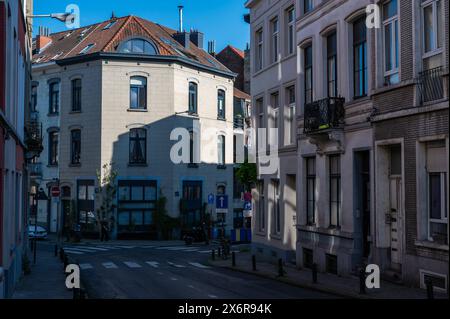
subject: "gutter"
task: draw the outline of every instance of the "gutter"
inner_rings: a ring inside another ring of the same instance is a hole
[[[200,63],[196,62],[184,57],[174,56],[163,56],[159,55],[151,56],[138,55],[134,54],[112,53],[100,52],[96,52],[91,54],[72,57],[59,60],[56,61],[56,64],[60,66],[64,66],[83,62],[99,60],[107,60],[130,61],[146,61],[163,62],[167,63],[172,62],[178,63],[186,66],[190,66],[207,72],[223,76],[232,79],[236,78],[238,74],[233,72],[229,71],[220,70],[215,68],[206,66]]]

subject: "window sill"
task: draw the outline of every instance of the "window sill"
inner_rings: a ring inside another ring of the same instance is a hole
[[[424,241],[415,240],[415,246],[425,248],[429,248],[438,250],[449,251],[449,247],[448,245],[444,245],[429,241],[424,240]]]
[[[225,170],[226,169],[226,165],[217,165],[217,169]]]
[[[281,235],[279,234],[272,234],[271,233],[270,238],[276,240],[281,240]]]
[[[135,109],[129,108],[128,107],[127,112],[148,112],[148,109]]]
[[[73,164],[69,164],[69,167],[81,167],[81,163],[76,163],[78,164],[71,163]]]
[[[131,167],[146,167],[149,165],[146,163],[128,163],[128,166]]]
[[[194,163],[190,163],[186,166],[189,168],[197,168],[200,166],[198,164]]]
[[[69,114],[79,114],[83,112],[80,110],[76,111],[70,111]]]
[[[195,117],[199,117],[198,113],[190,112],[186,113],[190,116]]]
[[[218,117],[217,116],[217,120],[223,121],[226,122],[226,118]]]

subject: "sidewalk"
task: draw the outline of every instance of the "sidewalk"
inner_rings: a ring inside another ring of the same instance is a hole
[[[247,273],[276,280],[304,288],[332,294],[342,297],[364,299],[426,299],[427,295],[425,290],[416,288],[412,288],[381,281],[381,289],[366,289],[366,294],[359,294],[359,278],[354,276],[344,277],[323,273],[318,273],[318,282],[314,284],[312,281],[312,272],[309,270],[300,270],[291,265],[282,265],[286,275],[282,277],[278,277],[278,269],[277,265],[256,260],[256,271],[252,271],[252,256],[250,252],[240,252],[235,254],[236,258],[236,266],[232,267],[231,255],[227,260],[223,260],[216,256],[215,260],[209,259],[210,265]],[[448,295],[435,293],[435,299],[448,299]]]
[[[36,265],[32,265],[32,254],[30,254],[31,269],[31,273],[24,276],[18,285],[13,295],[13,299],[72,299],[73,295],[72,291],[68,290],[65,285],[65,275],[63,271],[63,264],[61,263],[59,258],[54,256],[54,252],[44,249],[39,249],[39,243],[38,245]]]

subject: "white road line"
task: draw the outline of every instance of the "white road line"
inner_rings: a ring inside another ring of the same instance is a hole
[[[116,247],[128,249],[132,249],[137,247],[135,246],[114,246]]]
[[[173,281],[177,281],[178,279],[174,277],[169,278]]]
[[[199,253],[212,253],[212,251],[210,250],[205,250],[201,251],[196,251]]]
[[[87,252],[91,253],[89,252],[93,252],[93,250],[91,250],[75,247],[68,247],[63,249],[66,251],[67,250],[74,251]]]
[[[64,252],[71,254],[82,255],[84,255],[84,252],[76,251],[65,249],[64,248]]]
[[[186,266],[173,263],[168,261],[167,263],[171,266],[178,268],[186,268]]]
[[[108,269],[117,269],[118,267],[117,265],[112,262],[106,262],[101,264],[103,265],[103,266]]]
[[[159,267],[159,263],[154,261],[147,261],[146,264],[147,264],[154,268],[158,268]]]
[[[131,261],[127,262],[123,262],[124,264],[130,268],[141,268],[142,266],[135,262],[130,262]]]
[[[198,268],[206,269],[211,267],[195,262],[189,262],[189,264]]]
[[[208,297],[211,298],[219,298],[217,296],[210,294],[208,294]]]
[[[107,251],[109,250],[104,248],[92,247],[83,246],[79,248],[81,249],[91,251]]]
[[[102,248],[109,250],[113,250],[122,249],[117,247],[111,246],[97,246],[95,247]]]
[[[197,249],[190,249],[186,250],[183,250],[183,252],[196,252],[199,250]]]
[[[155,248],[157,246],[142,246],[139,248],[147,248],[145,249],[149,248],[147,249],[151,248]]]
[[[79,264],[80,268],[84,270],[91,269],[93,269],[93,266],[91,264],[87,263],[82,263],[84,264]]]

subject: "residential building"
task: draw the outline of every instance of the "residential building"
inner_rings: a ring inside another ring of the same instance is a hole
[[[46,148],[41,159],[45,178],[40,186],[47,191],[55,174],[62,194],[60,209],[61,218],[60,227],[67,226],[67,221],[73,217],[80,225],[85,236],[98,234],[98,219],[97,210],[101,205],[96,174],[106,164],[111,163],[117,174],[117,195],[115,199],[117,210],[111,219],[112,233],[114,238],[159,238],[154,217],[157,200],[163,197],[167,199],[166,208],[170,217],[180,217],[181,224],[172,235],[179,239],[181,233],[208,220],[205,215],[210,212],[213,226],[228,233],[233,226],[233,214],[226,204],[216,211],[216,203],[208,204],[209,195],[231,196],[233,192],[233,153],[229,151],[233,144],[233,73],[203,50],[203,35],[200,31],[187,32],[182,29],[176,31],[135,16],[109,19],[89,26],[46,36],[47,45],[36,52],[33,58],[33,79],[38,85],[38,109],[49,114],[44,121],[47,138]],[[187,147],[180,149],[176,148],[182,139]],[[55,99],[61,102],[55,112]]]
[[[31,51],[31,27],[27,17],[32,11],[32,1],[2,0],[0,4],[0,299],[11,297],[16,285],[22,274],[22,257],[26,254],[27,242],[27,184],[27,171],[25,158],[27,151],[31,150],[29,137],[25,133],[25,120],[28,108]]]
[[[296,111],[298,100],[298,83],[297,68],[295,22],[298,16],[298,2],[291,0],[274,1],[264,0],[248,0],[245,5],[250,9],[251,41],[251,67],[252,123],[258,132],[255,140],[259,140],[262,134],[267,138],[263,144],[269,144],[278,151],[279,161],[279,166],[275,173],[269,174],[262,174],[258,171],[258,184],[253,193],[255,212],[252,222],[253,231],[252,250],[256,254],[274,262],[280,258],[288,262],[295,262],[296,237],[297,183]],[[266,152],[265,148],[258,145],[257,156],[259,160]],[[261,129],[273,129],[264,133]]]

